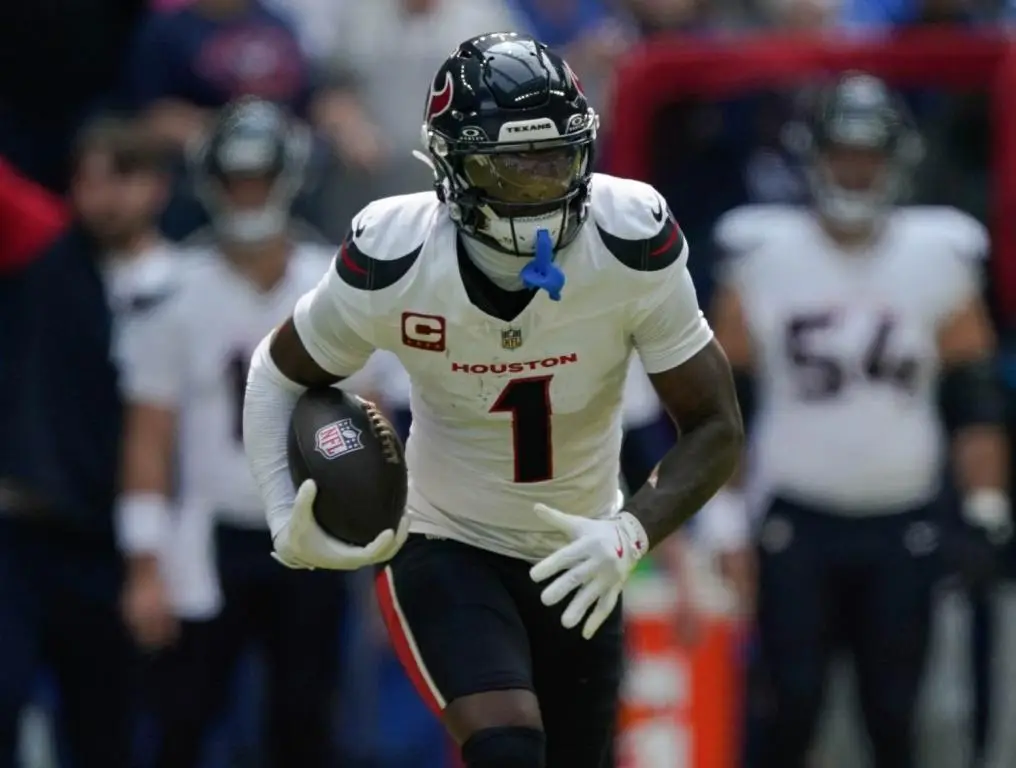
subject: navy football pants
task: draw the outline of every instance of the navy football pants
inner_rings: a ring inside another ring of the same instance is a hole
[[[861,519],[841,516],[777,499],[768,511],[760,536],[759,613],[760,661],[764,690],[756,756],[758,768],[803,768],[817,728],[832,654],[841,649],[851,653],[864,720],[870,738],[876,768],[912,768],[912,735],[913,717],[928,645],[932,587],[940,571],[938,527],[929,509]]]

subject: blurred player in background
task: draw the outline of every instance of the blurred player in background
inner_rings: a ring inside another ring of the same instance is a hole
[[[621,589],[640,558],[692,516],[730,475],[741,449],[741,424],[728,365],[700,311],[687,269],[688,245],[660,195],[646,184],[591,173],[598,121],[568,64],[528,36],[498,32],[465,41],[439,68],[428,95],[423,132],[437,190],[375,201],[358,215],[333,267],[285,323],[259,346],[252,363],[244,412],[245,441],[251,466],[261,488],[278,558],[295,568],[352,569],[392,561],[378,572],[378,592],[394,644],[420,692],[459,744],[467,768],[592,768],[605,765],[615,722],[622,656]],[[327,386],[359,369],[377,347],[395,352],[412,380],[413,428],[406,448],[411,490],[405,523],[361,549],[326,536],[313,520],[314,481],[294,490],[285,461],[289,415],[306,387]],[[636,350],[667,412],[680,424],[682,439],[662,460],[658,476],[623,503],[618,489],[622,394],[631,356]]]
[[[743,409],[754,411],[745,483],[752,502],[761,510],[758,617],[764,671],[771,686],[758,754],[760,768],[801,768],[816,731],[831,654],[841,645],[850,649],[858,678],[860,701],[878,768],[913,767],[912,730],[915,703],[927,649],[933,582],[940,572],[940,516],[936,510],[945,450],[938,395],[943,395],[946,422],[953,428],[952,456],[965,519],[993,543],[1004,542],[1010,530],[1002,404],[993,373],[994,337],[980,296],[979,277],[988,246],[984,228],[957,209],[898,207],[920,153],[920,142],[900,101],[878,78],[850,73],[823,91],[799,137],[807,154],[814,201],[813,210],[771,206],[736,209],[718,223],[717,239],[729,256],[724,285],[716,300],[715,330],[740,377]],[[751,409],[751,376],[757,391],[757,408]],[[736,515],[730,495],[722,499]]]
[[[212,221],[215,246],[188,256],[178,289],[152,311],[130,340],[125,379],[129,405],[124,456],[124,488],[118,515],[131,543],[130,569],[124,600],[128,624],[143,647],[162,648],[158,691],[161,738],[156,763],[161,768],[190,768],[198,764],[205,735],[225,708],[238,658],[253,643],[261,643],[268,660],[267,766],[331,766],[330,704],[335,682],[342,581],[335,573],[296,574],[264,555],[265,524],[257,491],[243,455],[241,418],[249,359],[260,338],[288,316],[299,297],[318,282],[332,252],[291,240],[289,206],[301,181],[307,148],[306,136],[281,110],[264,101],[245,99],[226,107],[195,161],[201,191]],[[214,576],[207,573],[208,561],[214,561]]]
[[[167,156],[156,142],[130,122],[105,117],[86,126],[76,140],[70,196],[72,224],[48,249],[2,279],[4,316],[12,321],[0,338],[0,581],[0,766],[14,766],[19,716],[32,695],[43,663],[51,668],[59,687],[61,738],[76,766],[128,767],[131,743],[128,679],[132,657],[117,607],[123,569],[114,538],[113,508],[118,472],[121,414],[117,367],[121,340],[140,316],[167,289],[169,252],[155,226],[168,194]]]

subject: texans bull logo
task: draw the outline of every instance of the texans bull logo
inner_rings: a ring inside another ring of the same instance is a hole
[[[453,80],[450,72],[445,72],[443,87],[438,91],[436,88],[436,77],[434,83],[432,83],[427,110],[427,117],[428,121],[434,119],[449,110],[453,97]]]

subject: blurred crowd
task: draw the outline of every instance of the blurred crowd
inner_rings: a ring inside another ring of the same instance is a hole
[[[79,768],[154,765],[452,766],[442,731],[417,700],[384,638],[366,576],[279,578],[256,501],[237,477],[234,417],[253,346],[317,280],[358,209],[378,197],[428,189],[432,171],[417,159],[422,109],[433,72],[459,42],[484,31],[528,31],[566,56],[603,119],[604,149],[621,114],[611,110],[614,73],[650,39],[738,41],[749,35],[779,33],[887,41],[916,26],[947,26],[1002,31],[1013,9],[1001,0],[34,0],[3,3],[0,9],[0,766],[40,768],[71,758]],[[691,267],[703,307],[713,298],[713,226],[724,212],[748,202],[801,202],[807,194],[786,128],[801,94],[761,84],[738,98],[682,100],[659,112],[653,131],[653,182],[666,196],[693,247]],[[753,586],[748,525],[712,513],[695,522],[632,590],[644,590],[631,604],[655,611],[654,589],[667,590],[677,644],[690,650],[707,641],[717,621],[731,632],[730,668],[749,654]],[[987,221],[992,172],[986,94],[915,89],[905,94],[929,148],[914,184],[915,201],[953,205]],[[1009,562],[960,582],[972,643],[949,663],[971,669],[965,738],[982,751],[990,738],[992,641],[999,623],[990,582],[1011,570]],[[626,487],[639,488],[675,437],[642,371],[633,366],[626,394],[623,466]],[[263,129],[277,143],[269,165],[223,155],[209,139],[245,95],[264,99]],[[382,353],[348,386],[383,405],[403,435],[409,430],[408,381],[396,362]],[[263,254],[232,283],[213,266],[220,253],[242,260]],[[170,321],[150,319],[185,283],[188,293]],[[270,308],[258,295],[285,276],[292,282]],[[729,701],[730,739],[740,732],[740,704]],[[186,405],[217,387],[207,410]],[[192,480],[222,493],[188,495]]]

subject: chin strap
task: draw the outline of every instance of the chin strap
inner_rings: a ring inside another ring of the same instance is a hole
[[[537,230],[535,256],[522,269],[520,276],[525,286],[529,288],[546,290],[552,300],[559,301],[561,297],[561,291],[565,283],[565,275],[553,262],[553,243],[548,230],[542,229]]]

